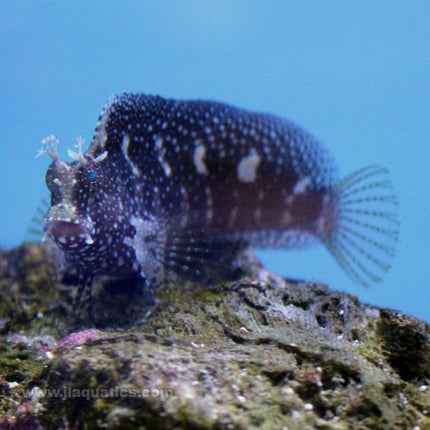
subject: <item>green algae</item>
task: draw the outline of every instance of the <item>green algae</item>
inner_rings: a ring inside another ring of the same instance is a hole
[[[41,425],[47,428],[133,428],[148,429],[179,428],[212,429],[234,428],[345,429],[430,428],[430,385],[429,374],[430,352],[430,329],[428,324],[397,312],[361,304],[356,297],[331,291],[320,284],[287,282],[256,267],[252,276],[209,290],[193,284],[167,286],[155,291],[156,303],[145,300],[135,281],[102,280],[95,288],[96,313],[101,329],[88,335],[86,315],[74,315],[70,307],[74,288],[56,279],[55,256],[49,248],[31,244],[1,255],[0,306],[1,335],[0,344],[0,423],[26,423],[31,417],[33,428]],[[35,388],[57,390],[55,395],[25,397],[22,390]]]

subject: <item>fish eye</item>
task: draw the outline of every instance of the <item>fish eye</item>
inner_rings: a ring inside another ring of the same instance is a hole
[[[90,182],[96,182],[98,178],[98,175],[96,171],[91,171],[87,173],[87,180]]]

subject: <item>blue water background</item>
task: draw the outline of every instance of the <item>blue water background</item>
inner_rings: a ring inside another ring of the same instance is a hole
[[[23,239],[36,207],[47,193],[44,177],[49,158],[34,159],[41,137],[54,133],[61,139],[61,155],[67,159],[66,151],[81,134],[89,144],[100,109],[111,94],[125,91],[144,92],[179,98],[204,98],[220,100],[255,110],[272,112],[292,119],[320,138],[333,152],[343,175],[373,162],[382,163],[390,168],[400,202],[401,236],[393,268],[383,284],[370,288],[354,285],[323,248],[299,251],[266,251],[260,255],[269,269],[290,277],[326,281],[333,288],[353,293],[365,302],[397,309],[430,321],[430,198],[430,2],[420,1],[265,1],[92,1],[0,1],[0,247],[16,247]]]

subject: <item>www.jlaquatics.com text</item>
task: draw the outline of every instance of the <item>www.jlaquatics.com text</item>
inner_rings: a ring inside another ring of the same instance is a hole
[[[163,399],[175,396],[174,389],[161,387],[159,388],[150,388],[138,390],[134,389],[114,387],[108,389],[90,388],[74,388],[67,386],[60,388],[46,388],[34,387],[29,390],[25,390],[24,396],[34,398],[34,397],[43,398],[60,398],[64,400],[71,398],[84,398],[88,400],[96,398],[128,398],[159,398]]]

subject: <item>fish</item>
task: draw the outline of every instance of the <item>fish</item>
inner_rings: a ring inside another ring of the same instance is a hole
[[[216,101],[167,99],[157,95],[124,93],[112,97],[104,107],[97,123],[94,136],[87,152],[83,153],[84,139],[78,138],[75,150],[68,150],[71,162],[61,160],[58,153],[59,139],[52,135],[44,139],[38,155],[47,154],[53,159],[46,173],[46,184],[51,193],[51,205],[44,218],[43,232],[64,254],[66,261],[77,268],[79,284],[76,300],[78,304],[85,292],[88,312],[93,315],[91,295],[93,280],[100,275],[136,274],[149,289],[180,279],[204,284],[239,277],[243,274],[239,256],[247,247],[283,249],[297,248],[316,243],[322,243],[352,279],[365,286],[380,282],[391,266],[398,237],[397,201],[388,169],[379,165],[368,165],[341,179],[333,157],[324,145],[303,128],[291,121],[272,114],[255,112]]]

